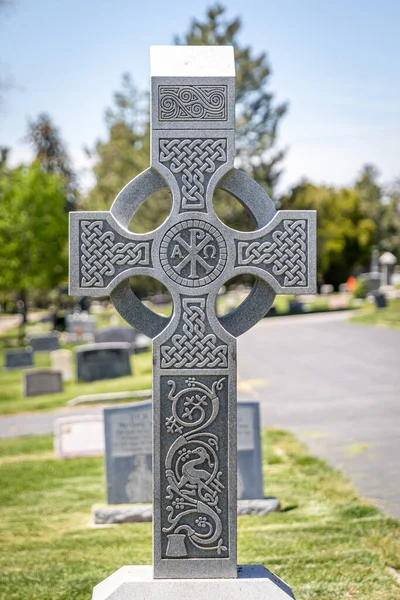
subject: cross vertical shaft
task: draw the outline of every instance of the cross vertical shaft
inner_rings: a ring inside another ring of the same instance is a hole
[[[155,577],[236,577],[236,340],[221,327],[215,316],[215,303],[227,257],[227,243],[213,222],[212,195],[215,184],[233,165],[234,147],[234,74],[232,50],[226,48],[217,54],[218,62],[206,71],[206,77],[199,77],[196,53],[189,49],[184,62],[181,48],[173,48],[167,60],[161,48],[152,48],[152,164],[168,182],[173,195],[173,210],[176,224],[167,231],[160,244],[160,260],[169,281],[169,289],[174,284],[177,292],[173,318],[168,326],[153,342],[154,488],[154,521],[153,532]]]

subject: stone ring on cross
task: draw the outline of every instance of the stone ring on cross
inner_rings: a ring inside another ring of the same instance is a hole
[[[153,339],[153,375],[154,577],[236,577],[236,338],[258,322],[270,309],[276,294],[306,294],[316,292],[316,216],[314,211],[276,211],[273,202],[259,185],[234,166],[235,76],[232,47],[177,47],[152,47],[151,62],[151,167],[127,184],[115,200],[109,212],[76,212],[70,214],[70,293],[77,295],[110,296],[116,308],[127,322]],[[132,234],[128,227],[135,212],[148,197],[161,188],[169,188],[172,194],[172,209],[166,221],[152,233]],[[128,278],[138,274],[151,276],[164,283],[171,293],[174,307],[171,319],[156,315],[141,303],[130,288]],[[230,192],[249,210],[256,224],[256,231],[244,232],[232,230],[219,219],[213,208],[213,194],[218,187]],[[216,316],[216,295],[226,281],[239,274],[253,274],[257,279],[252,291],[241,307],[224,317]]]

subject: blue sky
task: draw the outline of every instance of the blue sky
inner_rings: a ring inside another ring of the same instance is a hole
[[[398,31],[400,3],[396,0],[255,0],[225,2],[230,18],[239,15],[242,19],[241,41],[251,44],[255,51],[266,50],[273,69],[270,86],[279,101],[288,100],[291,107],[280,128],[279,145],[288,148],[281,185],[281,190],[305,177],[317,183],[343,185],[351,183],[364,163],[372,162],[381,170],[383,183],[400,176],[400,38]],[[0,144],[12,147],[12,164],[31,158],[29,148],[23,141],[28,116],[34,117],[41,111],[48,111],[60,129],[76,166],[81,172],[84,186],[90,183],[83,148],[105,134],[103,115],[121,81],[121,74],[128,70],[141,88],[149,86],[149,45],[172,43],[174,35],[185,32],[192,17],[202,18],[210,2],[180,0],[139,2],[132,0],[13,0],[13,5],[0,16],[0,59],[2,72],[13,77],[17,87],[7,93],[0,117]]]

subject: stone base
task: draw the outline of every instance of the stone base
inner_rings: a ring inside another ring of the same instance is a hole
[[[128,505],[93,505],[92,510],[92,519],[94,524],[117,524],[137,522],[148,522],[152,521],[152,504],[132,504]],[[280,504],[277,498],[271,497],[267,498],[250,500],[240,500],[237,504],[237,512],[238,516],[247,515],[265,515],[271,512],[276,512],[280,511]]]
[[[92,600],[196,600],[214,598],[221,600],[294,600],[294,596],[289,586],[260,564],[238,566],[238,579],[153,579],[153,568],[149,566],[124,566],[96,586],[93,591]]]

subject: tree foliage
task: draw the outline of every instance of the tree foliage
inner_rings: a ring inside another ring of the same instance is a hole
[[[175,43],[187,45],[230,45],[234,47],[236,68],[236,129],[235,133],[237,162],[238,166],[253,178],[272,196],[280,174],[279,164],[284,156],[284,152],[275,150],[279,123],[287,110],[287,103],[276,104],[272,93],[269,88],[269,81],[271,74],[271,67],[265,52],[255,53],[250,46],[239,42],[242,20],[238,17],[229,20],[226,15],[226,9],[218,3],[207,10],[204,20],[193,19],[187,33],[180,37],[175,37]]]
[[[67,278],[67,252],[68,216],[64,209],[65,194],[63,177],[59,174],[46,172],[37,160],[29,167],[22,166],[12,170],[1,170],[0,175],[0,238],[2,242],[0,246],[0,291],[18,291],[24,299],[29,291],[51,289]]]
[[[44,170],[50,173],[57,173],[65,180],[65,199],[66,209],[70,210],[74,209],[76,202],[76,178],[64,143],[58,129],[54,124],[50,116],[46,113],[40,113],[37,118],[28,120],[28,132],[26,138],[33,148],[35,156]]]
[[[280,172],[278,167],[284,152],[274,150],[279,122],[286,110],[286,104],[275,105],[273,94],[267,89],[271,70],[265,53],[254,54],[250,46],[241,44],[239,40],[239,33],[242,25],[239,17],[228,21],[225,9],[218,4],[208,10],[203,20],[194,20],[190,25],[186,34],[175,39],[175,43],[193,45],[205,44],[220,45],[234,45],[237,72],[236,83],[237,121],[236,133],[238,166],[258,181],[267,192],[272,193]],[[113,107],[106,112],[107,136],[106,141],[98,141],[93,149],[88,151],[94,162],[95,185],[87,197],[86,206],[92,209],[109,209],[118,192],[131,179],[149,166],[149,129],[147,96],[140,93],[134,85],[130,76],[126,74],[123,78],[122,89],[114,94]],[[138,232],[153,230],[166,217],[170,209],[171,201],[169,192],[163,191],[157,193],[140,208],[131,226]],[[227,224],[239,229],[251,229],[252,223],[250,215],[232,196],[220,190],[216,193],[215,206],[218,214]]]

